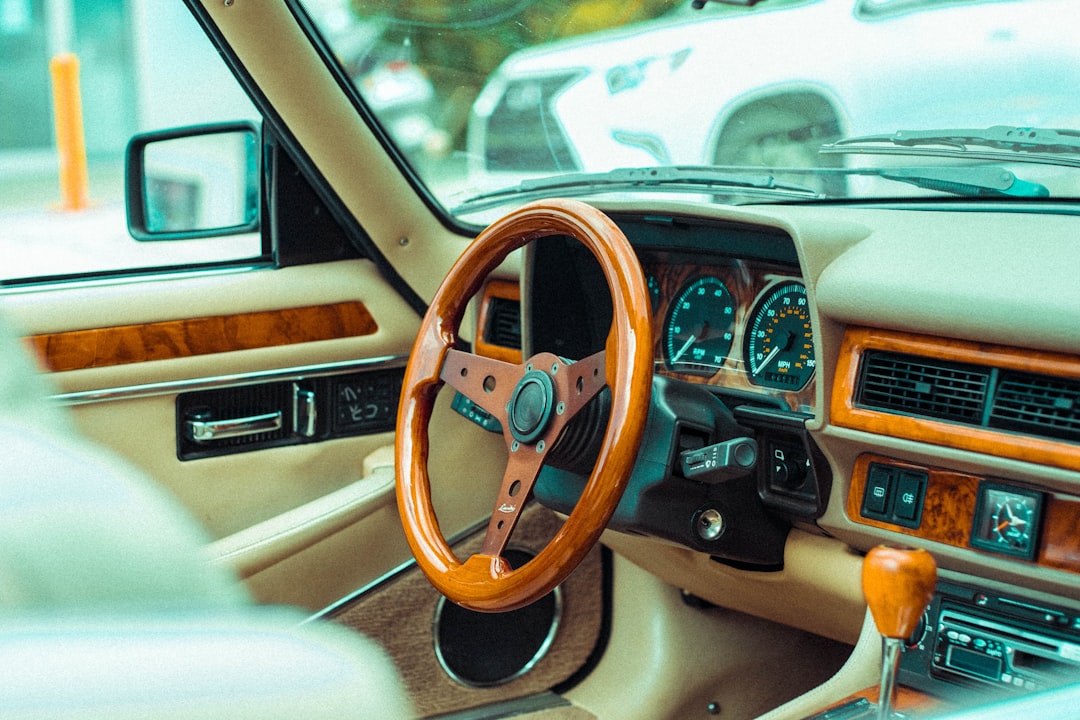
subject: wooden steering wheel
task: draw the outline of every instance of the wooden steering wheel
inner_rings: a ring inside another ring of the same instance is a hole
[[[437,291],[423,319],[405,373],[396,429],[397,500],[405,533],[418,564],[434,586],[450,600],[471,610],[495,612],[520,608],[544,596],[567,577],[595,544],[615,509],[628,482],[643,432],[650,399],[653,343],[647,290],[638,260],[623,233],[602,212],[575,200],[549,200],[527,204],[486,228],[458,259]],[[612,296],[613,319],[603,351],[571,363],[550,353],[539,353],[518,366],[454,349],[466,305],[488,275],[513,251],[539,237],[567,234],[587,246],[600,263]],[[448,384],[499,420],[508,449],[508,463],[482,549],[462,564],[443,538],[433,509],[427,463],[429,445],[427,432],[438,390]],[[540,554],[515,571],[502,555],[545,460],[569,422],[606,386],[611,390],[610,415],[598,458],[574,511]]]

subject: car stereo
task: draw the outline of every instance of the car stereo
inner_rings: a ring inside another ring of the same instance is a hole
[[[957,696],[969,691],[1011,693],[1036,691],[1080,680],[1080,611],[1038,603],[969,586],[941,581],[923,622],[910,641],[901,661],[900,680],[905,685],[936,695]]]

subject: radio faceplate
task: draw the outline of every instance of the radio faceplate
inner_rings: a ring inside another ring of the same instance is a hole
[[[1006,695],[1040,690],[1080,680],[1080,612],[1029,601],[951,582],[941,581],[923,623],[901,658],[900,683],[934,695],[962,700],[965,695],[976,693],[983,696],[989,691]]]

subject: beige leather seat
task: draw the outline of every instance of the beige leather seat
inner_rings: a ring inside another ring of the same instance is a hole
[[[254,606],[240,583],[221,568],[211,566],[202,555],[207,538],[193,521],[147,479],[115,457],[77,437],[65,415],[46,403],[42,380],[0,318],[0,718],[230,718],[398,718],[412,715],[395,667],[376,644],[342,627],[308,623],[298,611]]]

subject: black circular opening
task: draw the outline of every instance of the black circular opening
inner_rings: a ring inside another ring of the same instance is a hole
[[[471,686],[489,686],[505,683],[528,671],[545,653],[553,638],[558,620],[559,590],[557,589],[530,605],[517,610],[501,613],[482,613],[466,609],[442,599],[436,609],[435,626],[436,652],[445,670],[457,681]],[[515,569],[532,559],[532,554],[518,550],[509,550],[503,555]]]

